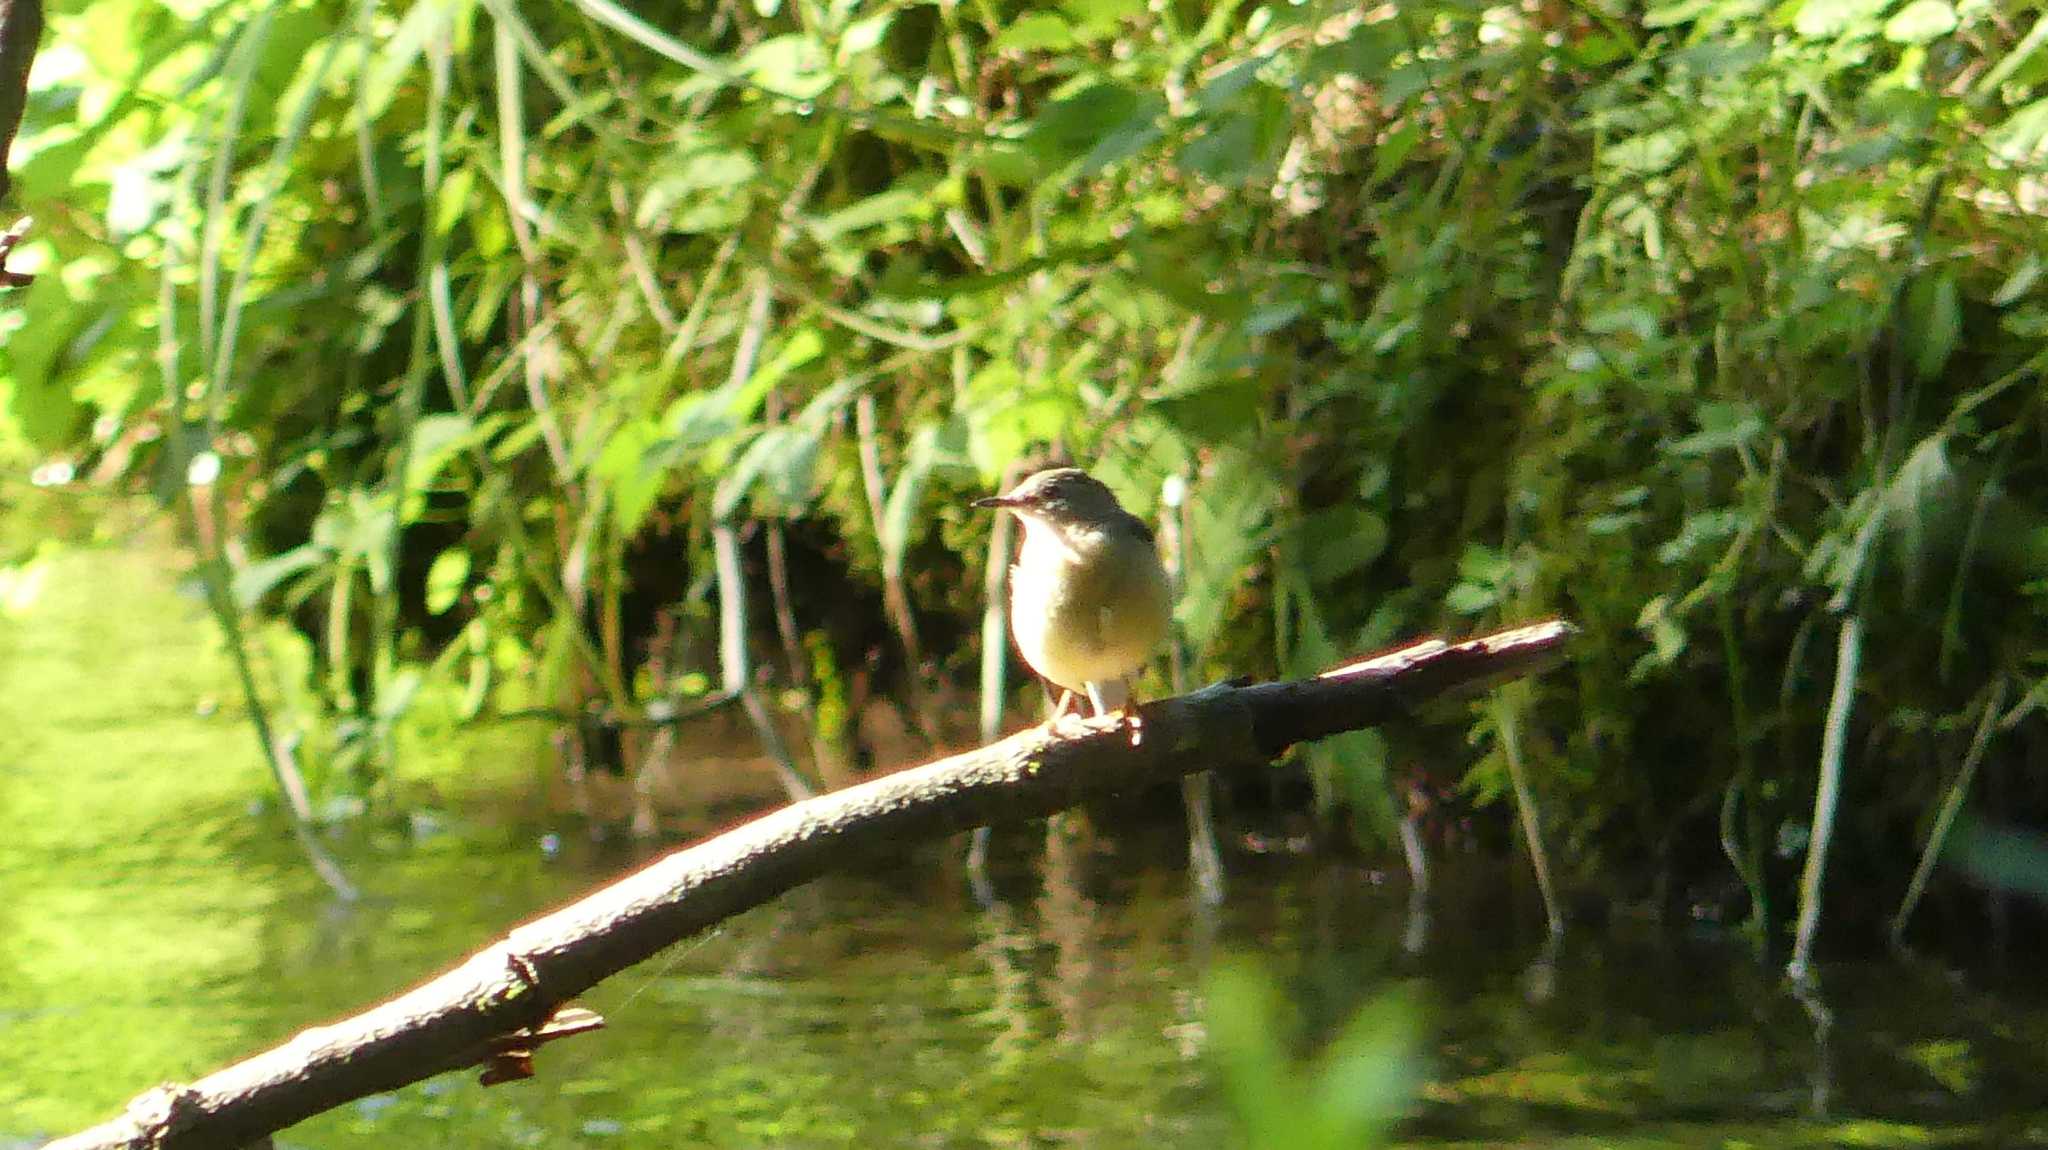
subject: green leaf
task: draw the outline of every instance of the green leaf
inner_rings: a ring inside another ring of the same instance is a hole
[[[2009,116],[2004,123],[1992,131],[1988,139],[1993,155],[2003,162],[2017,166],[2038,162],[2048,150],[2048,95],[2024,105]]]
[[[1127,136],[1135,129],[1152,129],[1152,122],[1164,109],[1164,100],[1151,93],[1138,91],[1118,83],[1096,83],[1049,105],[1039,113],[1024,140],[1030,149],[1050,163],[1061,164],[1097,150],[1105,142]]]
[[[466,415],[443,413],[422,417],[415,426],[407,487],[415,493],[430,486],[454,457],[470,445],[475,427]]]
[[[741,71],[763,87],[788,98],[806,100],[814,98],[826,91],[836,80],[837,74],[823,45],[810,35],[797,33],[773,37],[763,41],[747,52],[740,62]]]
[[[886,12],[854,21],[847,26],[840,37],[835,61],[842,66],[854,59],[874,53],[880,47],[895,16],[894,12]]]
[[[1946,273],[1931,281],[1924,278],[1916,281],[1908,294],[1908,307],[1913,339],[1914,366],[1918,377],[1924,380],[1938,376],[1951,356],[1960,337],[1962,320],[1956,280],[1953,273]]]
[[[1369,83],[1381,81],[1399,56],[1409,48],[1407,35],[1397,19],[1359,25],[1343,40],[1319,47],[1310,55],[1306,70],[1311,78],[1320,80],[1339,74],[1349,75]]]
[[[1737,448],[1756,438],[1763,430],[1762,420],[1752,405],[1745,403],[1712,402],[1702,405],[1694,415],[1701,430],[1665,445],[1661,448],[1668,454],[1681,457],[1697,457]]]
[[[937,175],[912,175],[885,190],[807,224],[807,229],[815,240],[822,244],[865,229],[900,220],[927,220],[938,214],[943,204],[934,193],[941,181]]]
[[[892,578],[900,576],[909,546],[921,532],[923,491],[930,476],[940,470],[969,471],[966,454],[967,430],[964,420],[956,415],[941,423],[924,425],[915,433],[885,507],[880,543],[885,573]]]
[[[269,592],[294,576],[330,563],[335,556],[323,547],[308,543],[243,567],[234,574],[231,587],[234,600],[245,610],[253,610]]]
[[[649,229],[665,225],[671,230],[691,232],[713,230],[712,220],[720,218],[744,219],[748,197],[747,188],[760,172],[757,162],[743,151],[721,147],[700,141],[675,156],[652,173],[642,192],[634,220],[640,227]]]
[[[2027,294],[2038,280],[2044,268],[2041,256],[2037,253],[2029,253],[1990,298],[1990,303],[1995,307],[2005,307]]]
[[[1893,0],[1808,0],[1800,8],[1794,20],[1794,29],[1799,35],[1809,38],[1833,38],[1845,35],[1867,35],[1877,30],[1876,18],[1891,4]]]
[[[1684,129],[1670,128],[1626,139],[1610,146],[1603,151],[1602,158],[1606,163],[1626,173],[1638,175],[1649,175],[1664,171],[1673,166],[1685,152],[1688,140]]]
[[[1378,558],[1385,551],[1389,534],[1387,523],[1381,516],[1364,507],[1340,506],[1319,510],[1305,517],[1300,528],[1306,570],[1311,582],[1319,586],[1329,584],[1362,569]]]
[[[1091,38],[1112,33],[1124,21],[1141,17],[1145,13],[1146,0],[1063,0],[1059,7],[1066,13],[1081,32]]]
[[[428,612],[437,616],[445,613],[458,601],[470,574],[472,562],[469,551],[463,546],[455,546],[442,551],[431,564],[427,575],[425,601]]]
[[[1242,438],[1258,429],[1264,392],[1257,379],[1249,376],[1233,375],[1227,377],[1198,379],[1193,385],[1153,398],[1147,409],[1180,433],[1199,443],[1215,444]]]
[[[993,49],[997,52],[1058,52],[1072,47],[1076,42],[1075,30],[1068,22],[1057,14],[1046,12],[1031,12],[1020,17],[1004,28],[994,40]]]
[[[611,497],[611,512],[620,532],[629,537],[637,532],[655,505],[673,468],[685,453],[680,450],[667,450],[671,443],[662,437],[659,426],[651,420],[633,420],[611,434],[593,467],[594,474],[604,480]]]
[[[1957,27],[1957,19],[1953,6],[1946,0],[1914,0],[1887,21],[1882,32],[1886,39],[1898,43],[1924,43],[1948,34]]]

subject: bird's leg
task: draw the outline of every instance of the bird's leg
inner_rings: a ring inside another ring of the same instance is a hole
[[[1061,687],[1059,691],[1053,711],[1046,721],[1050,724],[1056,722],[1067,714],[1073,702],[1074,694],[1071,690]]]
[[[1085,684],[1095,716],[1114,714],[1133,729],[1133,745],[1137,742],[1142,725],[1132,704],[1130,684],[1128,678],[1096,682],[1092,681]]]

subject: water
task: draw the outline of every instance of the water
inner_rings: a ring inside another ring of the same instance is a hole
[[[977,904],[959,862],[960,843],[932,844],[808,886],[605,984],[584,1000],[610,1027],[544,1048],[535,1080],[484,1089],[466,1072],[350,1104],[285,1132],[279,1146],[1204,1147],[1240,1144],[1210,1048],[1204,972],[1222,955],[1252,955],[1281,982],[1309,1047],[1393,986],[1419,1002],[1425,1083],[1397,1134],[1404,1145],[1624,1146],[2048,1145],[2048,1000],[2024,979],[2004,986],[1895,962],[1826,967],[1826,1026],[1729,937],[1621,920],[1550,945],[1518,864],[1468,857],[1447,860],[1428,904],[1412,905],[1404,881],[1351,860],[1233,852],[1230,902],[1211,913],[1189,900],[1174,830],[1110,810],[1050,844],[1038,826],[998,834],[997,903]],[[98,1122],[152,1083],[187,1079],[429,977],[519,920],[573,897],[634,864],[627,847],[593,844],[535,800],[530,741],[472,741],[407,757],[410,785],[440,797],[436,822],[364,829],[341,846],[372,899],[338,907],[291,851],[274,815],[249,806],[267,791],[196,605],[171,593],[158,556],[103,546],[52,557],[35,597],[0,621],[0,1147]]]

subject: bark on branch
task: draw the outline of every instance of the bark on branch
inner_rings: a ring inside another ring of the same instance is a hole
[[[605,978],[848,861],[954,831],[1044,815],[1089,799],[1202,771],[1258,768],[1296,742],[1377,724],[1437,695],[1535,671],[1558,656],[1572,628],[1554,620],[1454,645],[1432,640],[1304,680],[1214,687],[1143,706],[1134,718],[1066,719],[1052,727],[1032,728],[985,747],[797,803],[675,852],[562,909],[528,922],[448,972],[361,1014],[317,1028],[187,1086],[161,1086],[135,1099],[118,1118],[45,1147],[50,1150],[102,1147],[239,1147],[352,1099],[396,1088],[449,1069],[484,1063],[494,1078],[515,1077],[539,1040],[596,1026],[588,1016],[557,1016],[558,1007]]]

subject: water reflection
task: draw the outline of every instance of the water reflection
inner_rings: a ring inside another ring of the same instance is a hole
[[[1442,861],[1422,899],[1402,877],[1345,861],[1280,853],[1233,857],[1231,899],[1215,908],[1190,895],[1178,822],[1113,830],[1101,815],[1054,828],[998,830],[986,904],[972,896],[957,844],[940,844],[800,889],[595,990],[587,1001],[611,1027],[542,1049],[536,1080],[484,1090],[466,1073],[349,1106],[287,1132],[280,1146],[448,1145],[801,1146],[846,1145],[1200,1147],[1230,1144],[1233,1130],[1206,1059],[1202,971],[1221,953],[1256,952],[1281,979],[1315,1042],[1395,981],[1419,981],[1431,1036],[1428,1082],[1402,1135],[1412,1141],[1634,1144],[1896,1142],[1975,1130],[2018,1145],[2048,1128],[2035,1062],[2048,1015],[2023,995],[1994,1000],[1906,967],[1830,968],[1828,1013],[1811,1017],[1737,941],[1673,937],[1625,922],[1555,940],[1533,900],[1516,894],[1510,865],[1467,856]],[[80,1121],[100,1116],[134,1089],[244,1052],[433,972],[493,931],[629,865],[621,850],[572,837],[551,863],[527,831],[445,835],[364,875],[384,897],[335,915],[308,889],[253,906],[227,899],[156,924],[168,953],[231,920],[251,927],[250,961],[168,990],[117,993],[9,947],[7,994],[38,985],[37,1010],[101,994],[109,1007],[0,1050],[0,1083],[74,1101]],[[136,874],[78,888],[72,911],[86,922],[136,915]],[[189,1063],[103,1062],[125,1035],[154,1028],[192,1051]],[[29,1128],[0,1106],[0,1138],[47,1132]],[[284,858],[262,881],[290,885],[296,872]],[[200,1017],[184,1007],[196,994],[211,1007]]]

